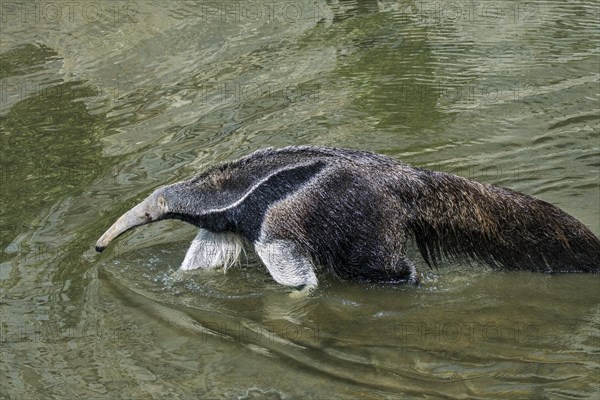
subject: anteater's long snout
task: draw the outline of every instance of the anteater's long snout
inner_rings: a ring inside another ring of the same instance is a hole
[[[123,233],[135,227],[149,223],[157,218],[153,218],[147,206],[147,201],[143,201],[143,202],[134,207],[121,216],[98,240],[95,247],[96,251],[101,252],[107,247],[109,243]]]

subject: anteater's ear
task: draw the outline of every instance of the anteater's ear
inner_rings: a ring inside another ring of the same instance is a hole
[[[159,196],[158,201],[158,206],[163,209],[165,209],[167,207],[167,203],[164,197],[163,196]]]

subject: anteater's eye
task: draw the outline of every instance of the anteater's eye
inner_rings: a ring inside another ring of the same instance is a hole
[[[145,212],[145,217],[150,218],[150,214],[147,212]]]

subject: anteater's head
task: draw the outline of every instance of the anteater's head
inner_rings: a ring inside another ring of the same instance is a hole
[[[170,194],[168,187],[163,187],[156,190],[144,200],[121,216],[99,239],[96,244],[96,251],[101,252],[114,239],[123,233],[135,227],[157,221],[166,218],[169,212]]]
[[[237,199],[245,189],[244,185],[240,185],[233,182],[232,188],[227,186],[231,183],[231,179],[226,179],[220,171],[216,169],[211,170],[189,181],[184,181],[161,187],[157,189],[141,202],[121,216],[96,242],[96,251],[101,252],[112,241],[120,235],[134,227],[165,219],[175,219],[194,224],[199,227],[204,227],[200,217],[219,211],[222,207],[226,207]],[[220,217],[215,217],[213,222],[217,225],[206,227],[220,228]]]

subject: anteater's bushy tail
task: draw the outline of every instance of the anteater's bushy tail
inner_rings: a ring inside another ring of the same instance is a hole
[[[480,261],[497,268],[546,272],[600,272],[600,240],[582,223],[553,205],[520,193],[496,186],[483,184],[452,175],[428,171],[420,177],[423,181],[421,201],[417,201],[415,216],[410,226],[421,254],[429,265],[437,265],[442,256],[453,259],[468,258]]]

